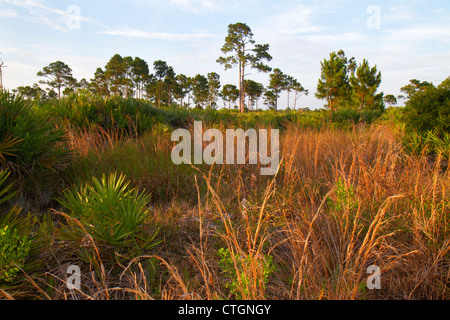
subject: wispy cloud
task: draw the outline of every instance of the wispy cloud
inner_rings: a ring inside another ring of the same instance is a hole
[[[65,10],[60,9],[44,5],[40,0],[0,0],[0,3],[3,3],[25,9],[27,11],[27,15],[19,15],[15,10],[9,9],[2,9],[2,12],[9,12],[9,14],[14,13],[14,17],[19,17],[25,20],[40,24],[47,25],[53,29],[66,32],[70,30],[68,26],[68,21],[73,18],[73,13],[68,10],[69,8]],[[76,17],[80,22],[97,23],[95,19],[80,15]],[[0,16],[2,16],[1,11]]]
[[[435,41],[444,41],[448,42],[448,39],[450,39],[450,25],[440,25],[424,24],[419,26],[418,25],[411,27],[407,28],[395,29],[388,30],[391,39],[397,39],[403,42],[405,41],[415,43],[420,40],[429,40],[433,39]]]
[[[310,6],[306,6],[301,4],[284,12],[274,14],[268,17],[265,22],[267,26],[276,27],[277,32],[281,32],[290,35],[294,35],[315,32],[321,31],[325,29],[324,27],[317,25],[313,24],[313,19],[316,14],[316,7]]]
[[[170,4],[178,8],[199,14],[203,12],[218,12],[222,10],[223,6],[226,2],[224,1],[202,0],[169,0]]]
[[[170,0],[166,1],[154,0],[146,0],[146,2],[154,6],[169,6],[173,9],[184,11],[198,15],[203,15],[213,13],[217,13],[227,11],[236,7],[242,4],[244,2],[241,0]],[[257,0],[251,0],[256,2]]]
[[[101,34],[116,36],[120,36],[132,38],[153,39],[167,40],[172,41],[188,41],[196,39],[215,38],[216,35],[208,33],[193,33],[189,34],[157,32],[151,32],[144,30],[139,29],[135,29],[128,27],[124,27],[119,29],[113,29],[97,32]]]
[[[7,18],[17,17],[18,16],[17,12],[11,9],[4,9],[0,10],[0,17]]]
[[[383,16],[385,17],[383,18],[394,21],[403,20],[411,20],[416,18],[417,17],[414,11],[410,8],[411,7],[399,5],[401,6],[390,6],[389,8],[389,12]]]

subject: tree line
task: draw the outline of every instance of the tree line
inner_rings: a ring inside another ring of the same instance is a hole
[[[97,68],[92,79],[77,81],[73,76],[71,67],[61,61],[52,62],[36,74],[43,79],[32,86],[22,86],[15,90],[29,98],[37,100],[55,99],[71,93],[81,91],[107,97],[118,96],[149,100],[157,106],[177,105],[185,107],[218,108],[221,99],[224,108],[238,107],[241,113],[248,109],[258,109],[258,100],[263,99],[268,108],[277,109],[281,92],[287,93],[287,107],[296,109],[299,97],[309,93],[298,80],[276,68],[272,68],[266,64],[272,60],[269,50],[269,44],[256,44],[250,27],[243,23],[237,23],[228,25],[228,34],[221,50],[224,55],[217,59],[217,63],[224,65],[225,70],[237,67],[239,75],[238,86],[231,84],[221,84],[220,75],[212,71],[206,75],[198,74],[192,77],[182,74],[177,74],[172,67],[162,60],[154,61],[151,66],[143,58],[115,54],[103,68]],[[358,66],[354,57],[348,59],[343,50],[330,53],[328,59],[321,60],[321,73],[315,96],[325,101],[325,107],[332,111],[339,108],[366,109],[384,108],[384,104],[393,105],[397,104],[397,97],[378,92],[382,77],[376,66],[371,67],[365,58]],[[248,69],[255,69],[260,72],[269,73],[269,81],[266,87],[261,83],[246,78]],[[47,89],[40,88],[39,84],[45,84]]]
[[[148,99],[158,107],[176,104],[180,106],[194,106],[202,108],[217,108],[221,99],[224,108],[233,108],[239,99],[240,91],[235,84],[221,84],[220,75],[214,72],[210,72],[206,75],[198,74],[192,77],[175,73],[173,68],[164,61],[160,60],[154,61],[152,69],[145,60],[138,57],[123,57],[116,53],[103,68],[97,68],[93,78],[88,81],[84,78],[79,81],[73,76],[71,68],[61,60],[49,64],[36,74],[44,79],[31,86],[21,86],[14,90],[30,99],[39,100],[59,99],[63,96],[78,92],[83,92],[108,97],[116,96],[127,97],[133,97],[137,99]],[[270,85],[266,88],[261,83],[248,79],[244,80],[243,85],[246,102],[246,108],[258,108],[258,102],[263,96],[266,106],[276,109],[280,93],[284,90],[295,93],[294,108],[300,95],[307,92],[296,79],[282,73],[278,68],[270,76]],[[44,84],[46,89],[42,88],[39,84]]]

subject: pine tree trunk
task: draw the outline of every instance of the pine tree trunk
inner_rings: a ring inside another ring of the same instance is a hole
[[[296,110],[297,96],[297,92],[295,92],[294,103],[294,110]]]
[[[244,89],[244,70],[245,70],[242,62],[240,62],[239,70],[240,69],[239,75],[240,79],[239,80],[239,85],[240,91],[239,93],[240,113],[244,113],[245,111],[245,103],[244,98],[245,100]]]
[[[291,107],[290,106],[290,99],[289,101],[290,96],[290,92],[288,90],[287,95],[287,108]]]

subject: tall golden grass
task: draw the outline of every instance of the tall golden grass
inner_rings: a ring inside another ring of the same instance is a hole
[[[224,299],[237,298],[226,285],[230,281],[219,266],[218,249],[228,249],[235,268],[239,297],[243,299],[449,299],[450,249],[449,216],[450,210],[449,173],[428,162],[426,156],[413,156],[405,152],[400,142],[399,133],[385,125],[355,126],[352,130],[326,129],[316,130],[288,127],[281,135],[281,165],[274,177],[259,177],[260,165],[195,167],[185,171],[163,162],[170,158],[171,147],[170,136],[151,135],[139,138],[121,138],[105,132],[72,132],[70,137],[82,160],[108,170],[128,171],[132,184],[165,188],[167,183],[182,185],[171,189],[175,196],[153,206],[153,213],[160,226],[164,242],[158,249],[136,257],[121,257],[112,262],[103,260],[101,245],[87,238],[81,243],[55,242],[48,254],[51,266],[45,279],[53,278],[51,290],[42,289],[48,299]],[[80,291],[69,291],[65,286],[65,267],[71,264],[82,265],[83,285]],[[145,157],[156,157],[163,153],[160,169],[147,171],[140,165],[121,166],[119,161],[142,162]],[[370,290],[366,285],[369,265],[381,267],[381,290]],[[263,264],[266,255],[271,255],[276,268],[266,281]],[[81,246],[90,247],[94,253],[89,261],[82,261],[76,253]],[[170,171],[177,172],[175,182],[163,177]],[[89,175],[96,172],[79,165],[76,170],[88,170]],[[241,264],[241,257],[248,257],[249,263]],[[115,147],[128,152],[112,152]],[[49,285],[42,282],[37,286],[44,288]],[[159,179],[151,178],[159,170]]]

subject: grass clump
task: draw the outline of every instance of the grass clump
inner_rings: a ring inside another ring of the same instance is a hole
[[[114,247],[129,247],[136,246],[142,250],[151,248],[159,244],[156,240],[157,232],[154,232],[151,236],[142,234],[140,231],[141,226],[146,223],[150,215],[149,205],[151,196],[145,192],[140,192],[134,188],[129,188],[129,182],[125,182],[125,176],[121,174],[111,173],[108,177],[104,175],[101,179],[93,178],[92,184],[87,184],[77,189],[73,189],[65,192],[63,196],[59,201],[65,211],[72,217],[79,221],[83,230],[95,240]]]

